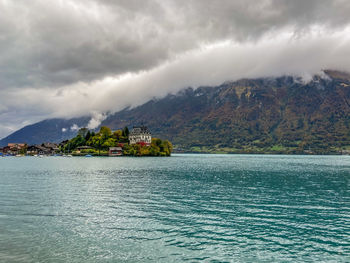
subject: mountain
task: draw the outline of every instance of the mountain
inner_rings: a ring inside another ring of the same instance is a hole
[[[350,74],[330,70],[325,72],[325,76],[314,76],[312,81],[305,83],[301,80],[289,77],[254,79],[245,79],[235,82],[223,84],[217,87],[202,87],[195,90],[189,88],[175,95],[171,95],[159,100],[153,100],[139,107],[122,111],[110,116],[102,124],[116,129],[127,125],[138,124],[143,122],[159,137],[171,140],[176,146],[193,151],[255,152],[302,152],[310,150],[320,153],[331,152],[336,148],[350,146]]]
[[[53,142],[57,143],[75,136],[77,132],[77,127],[82,127],[87,126],[89,119],[87,116],[82,118],[75,118],[66,120],[64,119],[51,119],[42,121],[25,127],[11,134],[5,138],[0,141],[0,146],[4,146],[11,142],[20,143],[26,143],[30,145],[35,144],[40,144],[44,142]]]
[[[172,141],[177,148],[185,151],[204,152],[248,152],[299,153],[309,152],[320,153],[328,153],[335,152],[342,148],[350,148],[350,75],[342,72],[327,70],[323,76],[314,76],[310,82],[305,83],[301,79],[288,76],[275,78],[244,79],[234,82],[228,82],[216,87],[201,87],[197,89],[188,88],[174,95],[169,95],[164,98],[152,100],[138,107],[121,111],[109,116],[101,125],[108,126],[113,129],[142,124],[147,125],[155,136]],[[52,141],[57,140],[57,135],[52,131],[46,131],[45,135],[48,141],[52,137]],[[19,140],[24,142],[26,138],[32,138],[33,134],[29,131]],[[14,136],[10,139],[17,141],[18,137]]]

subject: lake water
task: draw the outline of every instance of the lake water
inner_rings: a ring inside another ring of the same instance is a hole
[[[167,158],[116,158],[10,157],[0,158],[0,262],[231,262],[350,262],[350,156],[282,156],[260,155],[184,155]]]

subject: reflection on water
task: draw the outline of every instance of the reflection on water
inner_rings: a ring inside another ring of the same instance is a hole
[[[175,155],[170,158],[64,158],[57,157],[40,158],[0,158],[0,261],[9,262],[163,262],[199,261],[213,262],[280,261],[322,261],[349,262],[350,248],[350,156],[288,156],[246,155]]]

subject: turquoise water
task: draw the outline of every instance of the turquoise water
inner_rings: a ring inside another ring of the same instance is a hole
[[[12,157],[0,158],[0,262],[231,262],[350,262],[350,156],[288,156],[246,155],[175,155],[170,158],[114,158]]]

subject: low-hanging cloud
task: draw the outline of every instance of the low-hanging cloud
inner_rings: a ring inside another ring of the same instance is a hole
[[[107,118],[107,115],[104,113],[96,112],[92,112],[91,115],[92,115],[90,121],[88,123],[87,128],[92,130],[97,128],[101,123],[101,122]]]
[[[350,54],[350,2],[341,0],[328,1],[322,0],[299,1],[275,0],[251,1],[247,0],[225,1],[149,1],[67,0],[50,3],[42,0],[34,1],[29,7],[26,1],[15,1],[0,0],[0,47],[2,51],[0,57],[0,137],[19,127],[45,118],[58,117],[66,118],[91,115],[90,128],[96,128],[109,112],[114,112],[129,106],[137,106],[155,97],[161,97],[189,86],[214,85],[243,78],[275,76],[288,74],[302,76],[307,79],[327,68],[350,71],[350,64],[347,59]]]

